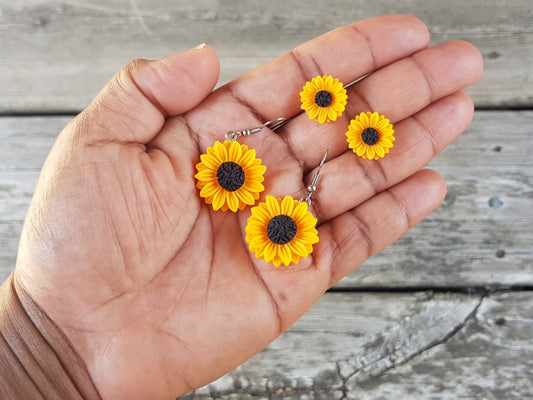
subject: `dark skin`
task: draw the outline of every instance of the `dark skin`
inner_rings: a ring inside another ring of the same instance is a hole
[[[30,295],[67,336],[83,360],[103,399],[170,399],[214,380],[260,351],[296,321],[329,288],[372,255],[392,243],[439,205],[445,194],[445,182],[437,172],[420,169],[467,127],[473,116],[472,101],[462,90],[476,81],[482,72],[481,56],[473,46],[457,40],[430,48],[426,26],[411,16],[389,16],[362,21],[321,36],[213,91],[219,75],[219,63],[213,48],[206,46],[160,60],[132,62],[118,73],[93,103],[61,132],[45,164],[23,230],[15,273],[16,286]],[[276,268],[251,254],[244,239],[249,208],[238,213],[215,211],[200,198],[193,178],[200,155],[228,130],[251,128],[281,116],[292,120],[274,134],[268,130],[239,140],[255,150],[266,166],[265,195],[301,197],[324,153],[329,150],[311,211],[318,219],[319,242],[311,255],[292,266]],[[372,71],[371,75],[348,90],[347,111],[335,122],[319,124],[301,113],[298,93],[308,79],[328,73],[346,84]],[[348,147],[344,135],[350,119],[362,111],[378,111],[394,123],[396,142],[388,155],[379,161],[358,159]]]

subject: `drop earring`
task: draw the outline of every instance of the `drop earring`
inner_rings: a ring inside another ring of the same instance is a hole
[[[263,184],[266,168],[256,156],[255,150],[237,142],[238,138],[259,132],[264,128],[277,129],[287,122],[283,117],[268,122],[258,127],[241,131],[230,131],[225,134],[226,139],[223,143],[216,141],[212,147],[208,147],[206,153],[200,156],[200,162],[195,165],[198,172],[194,176],[197,180],[196,186],[200,191],[200,197],[204,198],[207,205],[211,203],[213,210],[232,211],[242,210],[248,205],[254,205],[264,188]]]
[[[317,220],[308,209],[311,204],[311,197],[317,189],[317,185],[320,175],[320,170],[324,163],[328,152],[326,152],[310,184],[307,188],[307,195],[298,200],[287,194],[283,199],[268,195],[265,201],[251,208],[251,215],[247,222],[245,239],[249,246],[250,251],[255,254],[256,258],[263,258],[267,263],[271,263],[278,267],[282,265],[297,264],[301,258],[307,257],[313,250],[313,245],[319,242],[318,232],[316,228]]]
[[[388,119],[376,112],[364,112],[351,120],[346,135],[349,146],[355,154],[363,158],[372,159],[376,160],[386,155],[392,147],[395,139],[393,126]]]
[[[344,112],[347,101],[347,97],[346,90],[341,82],[337,79],[330,76],[318,76],[307,82],[300,93],[301,103],[301,107],[308,115],[310,119],[314,119],[320,123],[334,121]]]

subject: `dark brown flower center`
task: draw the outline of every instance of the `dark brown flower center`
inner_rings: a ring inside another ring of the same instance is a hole
[[[217,180],[220,186],[226,190],[232,192],[240,188],[244,184],[245,180],[245,175],[244,171],[242,167],[236,163],[229,161],[230,162],[225,162],[220,165],[217,171]]]
[[[373,145],[377,143],[379,139],[379,133],[375,128],[369,127],[365,129],[364,129],[361,135],[361,138],[364,143],[368,145]]]
[[[274,243],[282,245],[290,242],[295,236],[297,232],[297,225],[295,221],[290,217],[286,215],[279,215],[272,218],[269,222],[267,228],[267,235],[270,240]]]
[[[318,106],[322,107],[326,107],[330,105],[332,102],[333,98],[330,92],[323,90],[318,92],[317,92],[315,96],[315,102]]]

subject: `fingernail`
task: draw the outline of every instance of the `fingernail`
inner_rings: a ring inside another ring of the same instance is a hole
[[[206,43],[203,43],[194,48],[196,50],[200,50],[206,47]]]

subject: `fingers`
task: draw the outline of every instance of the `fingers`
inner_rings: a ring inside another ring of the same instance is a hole
[[[83,138],[89,142],[110,141],[125,143],[147,143],[159,132],[167,117],[183,113],[191,109],[202,101],[212,90],[219,78],[219,61],[213,49],[206,44],[183,53],[155,61],[139,60],[131,62],[117,73],[83,114],[80,119],[84,126]]]
[[[395,135],[397,139],[394,146],[385,158],[377,160],[365,160],[357,156],[351,151],[347,151],[325,164],[321,171],[319,187],[313,198],[313,212],[320,221],[327,221],[357,206],[376,194],[403,180],[425,165],[465,130],[472,120],[474,111],[472,100],[468,95],[461,91],[439,100],[419,112],[397,124]],[[310,183],[312,171],[305,181]]]
[[[324,149],[329,148],[330,157],[340,154],[348,149],[345,134],[350,120],[361,112],[376,111],[384,115],[394,124],[426,107],[433,102],[470,85],[478,80],[482,71],[482,58],[477,49],[469,43],[458,41],[445,43],[419,52],[385,67],[348,89],[348,103],[343,116],[332,123],[319,124],[305,115],[301,115],[288,125],[284,135],[293,152],[303,163],[307,170],[315,167],[321,159]]]
[[[299,94],[306,81],[318,75],[332,75],[346,84],[370,72],[427,47],[429,43],[429,35],[427,29],[422,22],[411,16],[398,15],[373,18],[336,29],[298,47],[292,51],[245,74],[223,88],[224,92],[238,99],[250,111],[264,122],[280,117],[289,118],[300,112],[300,99]]]
[[[355,269],[369,257],[391,244],[436,208],[444,198],[446,190],[444,179],[437,173],[431,170],[422,170],[407,179],[372,198],[359,206],[341,215],[319,228],[320,241],[316,246],[313,254],[316,263],[324,268],[331,265],[331,277],[330,286]]]
[[[444,198],[446,189],[444,180],[439,174],[431,170],[421,170],[412,176],[365,202],[359,206],[346,212],[318,228],[320,242],[314,245],[313,255],[299,261],[299,265],[286,268],[262,265],[257,270],[275,302],[277,311],[284,330],[300,317],[328,288],[360,265],[368,258],[396,240],[438,206]]]

